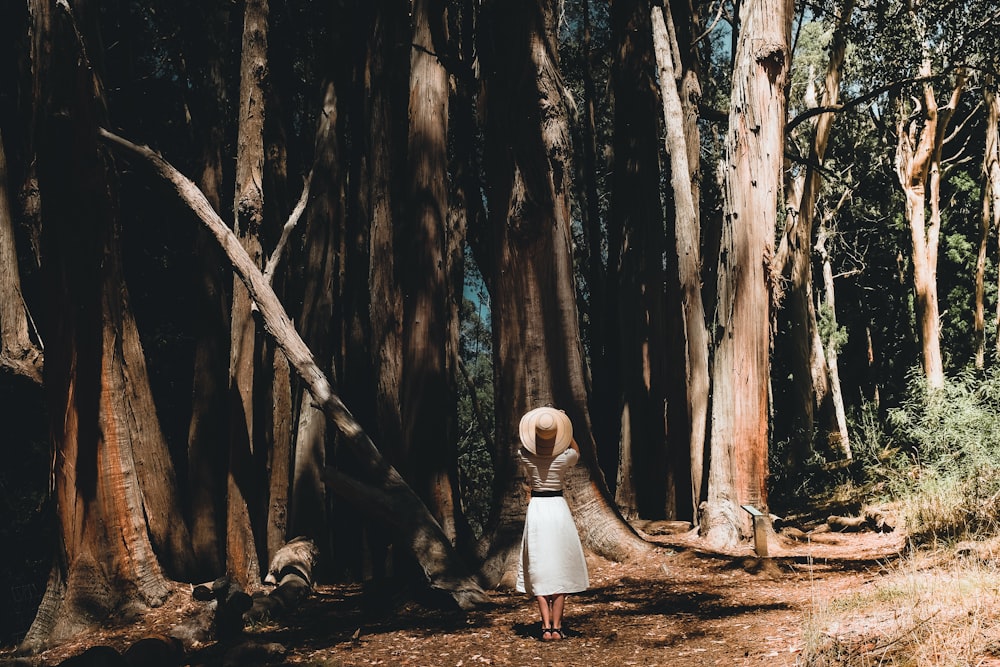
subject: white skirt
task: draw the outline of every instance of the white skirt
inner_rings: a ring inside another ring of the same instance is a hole
[[[563,496],[549,497],[532,497],[528,505],[522,539],[516,587],[517,591],[536,596],[573,593],[585,590],[589,584],[587,566],[579,537],[569,508]]]

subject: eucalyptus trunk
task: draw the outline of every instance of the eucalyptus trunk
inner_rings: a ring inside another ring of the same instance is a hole
[[[696,508],[702,499],[709,402],[709,340],[702,291],[701,231],[697,184],[699,171],[697,158],[700,141],[696,123],[689,119],[696,110],[700,89],[696,75],[690,68],[674,62],[674,53],[680,53],[675,18],[667,22],[659,8],[654,8],[651,15],[661,91],[667,152],[671,165],[671,182],[675,211],[675,248],[678,282],[681,293],[681,314],[684,330],[684,394],[688,425],[688,449],[692,519],[697,522]]]
[[[966,83],[965,73],[961,71],[956,72],[948,106],[939,109],[932,81],[922,83],[921,114],[915,118],[905,116],[901,111],[897,125],[896,172],[905,197],[905,216],[910,230],[915,300],[915,313],[922,352],[923,371],[929,388],[941,388],[944,382],[943,360],[940,343],[940,313],[937,286],[937,261],[941,222],[940,207],[940,185],[941,153],[945,140],[948,124]],[[921,74],[928,77],[932,74],[928,56],[922,63]]]
[[[229,363],[229,292],[224,281],[231,277],[225,272],[224,257],[206,230],[198,228],[194,250],[199,266],[199,288],[192,298],[192,308],[199,314],[195,318],[195,349],[192,391],[192,411],[188,434],[188,475],[190,490],[192,548],[199,568],[199,580],[208,581],[223,571],[226,505],[227,449],[219,444],[227,442],[228,424],[227,390]],[[188,51],[208,54],[203,68],[188,68],[192,93],[190,102],[192,131],[200,150],[195,180],[215,210],[221,212],[225,176],[223,162],[225,146],[224,118],[229,105],[225,78],[228,65],[223,46],[230,20],[229,4],[221,2],[193,15],[184,14],[194,25],[187,24],[182,34],[190,40],[185,45]]]
[[[47,344],[45,380],[53,448],[52,490],[58,534],[52,574],[36,617],[23,643],[26,649],[38,649],[96,627],[117,612],[158,606],[172,590],[166,573],[179,578],[191,570],[190,538],[180,513],[174,471],[152,399],[145,362],[122,273],[114,161],[97,140],[97,127],[106,122],[103,98],[74,18],[88,10],[84,3],[67,4],[38,0],[32,2],[32,55],[36,106],[35,127],[40,188],[44,189],[42,246],[45,307],[42,332]]]
[[[230,362],[230,380],[231,412],[226,544],[226,570],[246,589],[257,587],[261,581],[260,555],[253,529],[255,502],[261,495],[256,462],[261,444],[255,437],[265,417],[256,410],[260,365],[264,357],[262,334],[252,315],[252,301],[242,282],[233,278]],[[264,260],[260,234],[264,221],[264,158],[265,84],[267,71],[268,0],[249,0],[245,5],[240,76],[240,96],[234,210],[234,231],[242,247],[258,268],[262,268]]]
[[[728,129],[724,162],[724,215],[718,271],[715,355],[713,364],[710,454],[707,499],[702,510],[700,531],[708,543],[721,548],[732,547],[752,534],[750,515],[740,507],[748,504],[767,514],[767,495],[769,420],[769,389],[772,299],[775,278],[772,267],[777,212],[783,199],[781,192],[787,81],[789,74],[792,3],[786,0],[751,0],[740,5],[740,29],[736,47]]]
[[[983,191],[982,234],[977,264],[976,297],[977,367],[982,368],[984,364],[985,350],[985,318],[984,293],[986,254],[986,249],[991,229],[1000,229],[1000,101],[996,88],[996,77],[989,76],[984,87],[984,96],[986,104],[986,117],[984,161],[984,173],[985,179]],[[998,300],[996,317],[994,323],[1000,322],[1000,300]],[[1000,354],[1000,336],[998,336],[996,352]]]
[[[448,74],[438,54],[447,52],[444,6],[442,0],[416,0],[411,13],[413,36],[410,58],[409,133],[407,151],[407,201],[401,257],[404,289],[403,308],[403,365],[400,398],[410,481],[453,543],[460,531],[469,542],[463,524],[457,476],[457,452],[454,436],[457,417],[451,373],[455,371],[450,335],[456,327],[451,320],[457,313],[450,272],[450,231],[448,227]]]
[[[336,82],[328,81],[325,85],[315,144],[314,163],[308,178],[309,205],[305,212],[303,255],[303,302],[297,325],[302,337],[312,351],[318,365],[335,382],[337,378],[334,360],[344,341],[343,328],[337,326],[344,311],[343,268],[345,264],[344,209],[345,180],[341,164],[343,157],[341,112]],[[289,525],[291,535],[309,535],[320,547],[321,556],[329,557],[335,550],[332,527],[328,515],[328,495],[321,475],[327,464],[327,444],[331,437],[326,420],[315,408],[310,394],[303,391],[299,399],[294,452]]]

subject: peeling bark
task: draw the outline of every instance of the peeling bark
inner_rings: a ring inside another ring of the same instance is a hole
[[[783,136],[786,108],[785,90],[790,60],[789,44],[792,8],[788,0],[751,0],[740,5],[741,28],[737,43],[724,172],[724,217],[718,269],[718,298],[715,318],[716,346],[712,377],[711,443],[707,500],[703,505],[700,532],[710,545],[728,548],[753,535],[750,517],[740,506],[748,503],[766,514],[769,428],[769,388],[772,299],[774,291],[773,259],[776,218],[782,199]]]

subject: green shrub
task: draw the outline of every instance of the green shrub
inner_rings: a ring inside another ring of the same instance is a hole
[[[912,540],[918,543],[968,538],[993,532],[1000,514],[1000,373],[992,371],[985,375],[969,371],[947,380],[941,389],[931,390],[919,372],[911,373],[905,398],[900,406],[887,412],[884,425],[880,426],[866,413],[855,426],[858,431],[855,450],[865,483],[883,499],[897,503]]]

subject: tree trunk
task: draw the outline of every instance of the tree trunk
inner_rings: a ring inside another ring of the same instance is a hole
[[[698,146],[697,128],[687,131],[686,112],[677,85],[689,95],[698,94],[697,80],[691,81],[691,71],[677,72],[671,51],[677,46],[677,39],[671,40],[662,11],[654,6],[652,12],[653,33],[659,72],[667,150],[671,163],[671,182],[675,206],[675,250],[682,296],[682,315],[684,327],[685,378],[689,432],[688,446],[690,469],[692,508],[696,508],[702,497],[709,397],[709,343],[702,293],[699,210],[694,185],[697,168],[688,161],[693,153],[691,142]]]
[[[2,132],[0,132],[0,367],[27,378],[40,385],[42,381],[43,354],[29,332],[29,316],[27,306],[22,295],[10,194],[6,156]]]
[[[206,229],[197,229],[194,252],[198,258],[200,290],[192,297],[192,307],[197,311],[191,418],[188,435],[188,475],[190,490],[192,546],[199,570],[195,580],[211,580],[224,571],[223,560],[226,506],[227,454],[223,443],[228,441],[227,398],[229,352],[224,343],[230,339],[229,318],[229,294],[224,281],[230,277],[225,272],[224,256]],[[224,117],[228,104],[225,76],[224,46],[231,16],[226,2],[190,17],[193,22],[181,34],[191,36],[190,51],[209,53],[204,69],[190,68],[192,94],[191,101],[193,133],[201,149],[196,182],[215,210],[221,212],[224,180],[223,153],[225,149]]]
[[[715,317],[716,347],[712,378],[713,389],[708,489],[699,531],[710,545],[726,548],[753,534],[749,515],[740,508],[747,503],[767,513],[768,396],[771,318],[774,281],[772,262],[776,215],[780,205],[787,76],[791,55],[789,47],[792,5],[785,0],[751,0],[741,5],[726,149],[724,164],[724,216],[718,274],[718,298]]]
[[[841,427],[838,434],[831,433],[831,441],[836,434],[839,438],[835,446],[844,459],[852,459],[852,453],[847,425],[846,410],[839,376],[838,343],[833,336],[824,345],[826,363],[830,378],[831,399],[838,423]],[[822,263],[823,289],[821,305],[830,313],[832,329],[837,330],[834,276],[827,244],[830,234],[830,224],[836,211],[840,208],[839,204],[829,215],[820,216],[820,225],[817,235],[816,248]],[[840,202],[846,201],[846,190]]]
[[[310,202],[305,214],[303,273],[303,301],[298,327],[305,344],[311,349],[320,368],[336,382],[333,359],[344,340],[344,332],[333,324],[342,319],[334,314],[343,311],[344,221],[343,203],[345,186],[340,164],[343,157],[340,139],[341,119],[336,84],[329,80],[324,87],[323,103],[316,135],[314,165],[309,177]],[[309,535],[320,547],[320,556],[332,554],[334,549],[327,511],[328,501],[322,473],[327,465],[327,422],[317,410],[309,393],[304,391],[299,400],[294,456],[292,494],[289,525],[291,535]]]
[[[922,352],[923,370],[930,388],[940,388],[944,381],[943,363],[940,345],[940,326],[936,274],[940,221],[939,198],[940,155],[951,110],[946,109],[943,116],[939,112],[932,83],[928,81],[923,84],[921,119],[912,119],[905,116],[901,107],[897,130],[896,172],[905,196],[905,215],[910,229],[915,299],[915,312]],[[956,101],[964,85],[964,74],[957,73],[951,101]],[[928,77],[931,73],[929,55],[922,64],[921,75]],[[931,214],[929,220],[926,214],[929,202]]]
[[[253,590],[261,581],[260,554],[253,530],[254,501],[262,492],[255,462],[261,444],[256,436],[264,418],[256,413],[255,399],[258,393],[255,383],[263,353],[261,337],[252,314],[252,300],[241,281],[235,278],[233,287],[230,359],[230,393],[231,409],[226,552],[227,572],[246,590]],[[265,80],[267,73],[268,0],[247,0],[244,17],[240,81],[240,98],[234,210],[234,231],[243,248],[258,269],[264,267],[260,233],[264,220],[264,194],[262,190],[264,165]]]
[[[103,119],[103,98],[84,54],[69,6],[40,0],[32,3],[32,59],[35,67],[36,135],[40,187],[44,190],[42,247],[47,310],[43,330],[48,349],[45,377],[54,451],[52,477],[59,532],[55,560],[47,591],[23,646],[34,650],[94,627],[116,611],[159,605],[171,590],[160,563],[182,576],[190,567],[189,539],[176,496],[174,473],[152,401],[143,356],[122,277],[112,160],[96,140],[96,128]]]
[[[372,36],[369,42],[366,64],[366,118],[369,130],[366,161],[368,172],[362,176],[368,199],[367,213],[369,266],[368,278],[371,352],[375,376],[376,432],[384,447],[394,448],[382,453],[396,466],[405,460],[400,395],[403,356],[401,324],[403,315],[396,262],[394,221],[400,176],[395,165],[404,152],[402,140],[394,126],[396,118],[394,112],[405,99],[401,77],[409,70],[401,64],[409,55],[409,36],[406,32],[406,7],[397,1],[376,4]],[[407,48],[405,54],[399,50],[404,43]]]
[[[288,527],[291,486],[293,424],[291,375],[287,360],[269,339],[263,337],[259,399],[255,399],[262,408],[263,426],[259,444],[255,444],[257,465],[262,471],[262,500],[258,505],[260,527],[255,529],[256,534],[261,535],[259,553],[263,563],[270,563],[289,538]],[[274,83],[275,75],[268,73],[265,79],[265,104],[263,136],[264,150],[263,192],[267,193],[263,216],[265,226],[260,235],[272,249],[265,266],[267,277],[280,300],[288,302],[286,291],[289,276],[297,274],[297,267],[289,269],[289,262],[283,261],[288,237],[298,218],[293,207],[289,179],[289,149],[280,86]],[[288,48],[278,50],[278,62],[286,65],[280,78],[286,81],[293,80],[294,72],[288,62]],[[308,184],[303,182],[302,189],[308,195]]]
[[[514,455],[519,445],[517,426],[524,412],[549,402],[568,413],[584,458],[567,478],[567,497],[586,546],[601,555],[623,560],[645,544],[622,520],[610,498],[596,459],[588,417],[583,352],[579,334],[572,262],[569,205],[570,145],[564,94],[559,75],[555,36],[556,4],[528,2],[494,4],[482,24],[492,32],[483,40],[502,48],[501,52],[484,54],[488,191],[492,228],[495,233],[492,287],[496,374],[497,479],[504,491],[491,535],[490,552],[481,571],[486,581],[494,583],[511,573],[520,539],[526,505],[523,472],[514,470]]]
[[[987,110],[986,135],[984,157],[983,215],[983,231],[980,249],[980,258],[977,264],[977,310],[976,315],[977,331],[982,339],[980,345],[981,351],[977,353],[977,367],[982,367],[982,357],[985,357],[985,319],[984,312],[985,252],[990,229],[1000,229],[1000,100],[997,93],[997,80],[995,76],[988,76],[984,88],[984,94]],[[1000,324],[1000,299],[998,299],[996,315],[994,325]],[[1000,335],[998,335],[995,351],[1000,358]]]
[[[586,254],[586,283],[589,297],[582,306],[588,310],[585,314],[588,325],[591,396],[590,410],[599,463],[606,476],[615,477],[621,449],[619,445],[620,420],[617,349],[614,327],[607,326],[617,320],[617,301],[607,296],[615,294],[602,248],[605,244],[606,235],[602,221],[598,176],[604,169],[604,164],[599,166],[597,142],[598,133],[595,107],[597,95],[592,68],[594,56],[592,51],[591,2],[584,0],[581,7],[580,38],[582,52],[580,65],[583,91],[581,133],[581,154],[576,170],[585,203],[580,206],[584,243],[582,249]],[[611,7],[612,17],[616,16],[622,3],[613,3]],[[624,478],[627,483],[631,483],[631,475]]]
[[[452,316],[457,314],[450,286],[450,240],[447,226],[448,204],[448,75],[438,55],[447,52],[444,5],[440,0],[416,0],[412,11],[413,37],[410,55],[410,76],[407,199],[404,233],[400,236],[403,280],[403,362],[400,400],[402,411],[407,468],[411,471],[410,482],[454,544],[462,522],[457,475],[457,453],[454,439],[456,411],[449,372],[456,368],[449,358]]]
[[[615,103],[611,222],[621,240],[609,261],[613,266],[616,299],[608,318],[617,325],[613,339],[616,350],[608,355],[617,374],[611,386],[617,388],[616,401],[620,460],[628,465],[628,475],[620,474],[616,488],[616,502],[625,517],[676,518],[674,471],[667,462],[667,390],[669,382],[665,280],[663,262],[666,240],[663,207],[659,193],[660,170],[657,139],[660,135],[653,72],[653,42],[649,20],[649,1],[615,3],[612,14],[615,38],[618,42],[613,84]],[[669,424],[680,433],[686,432],[686,424]]]

